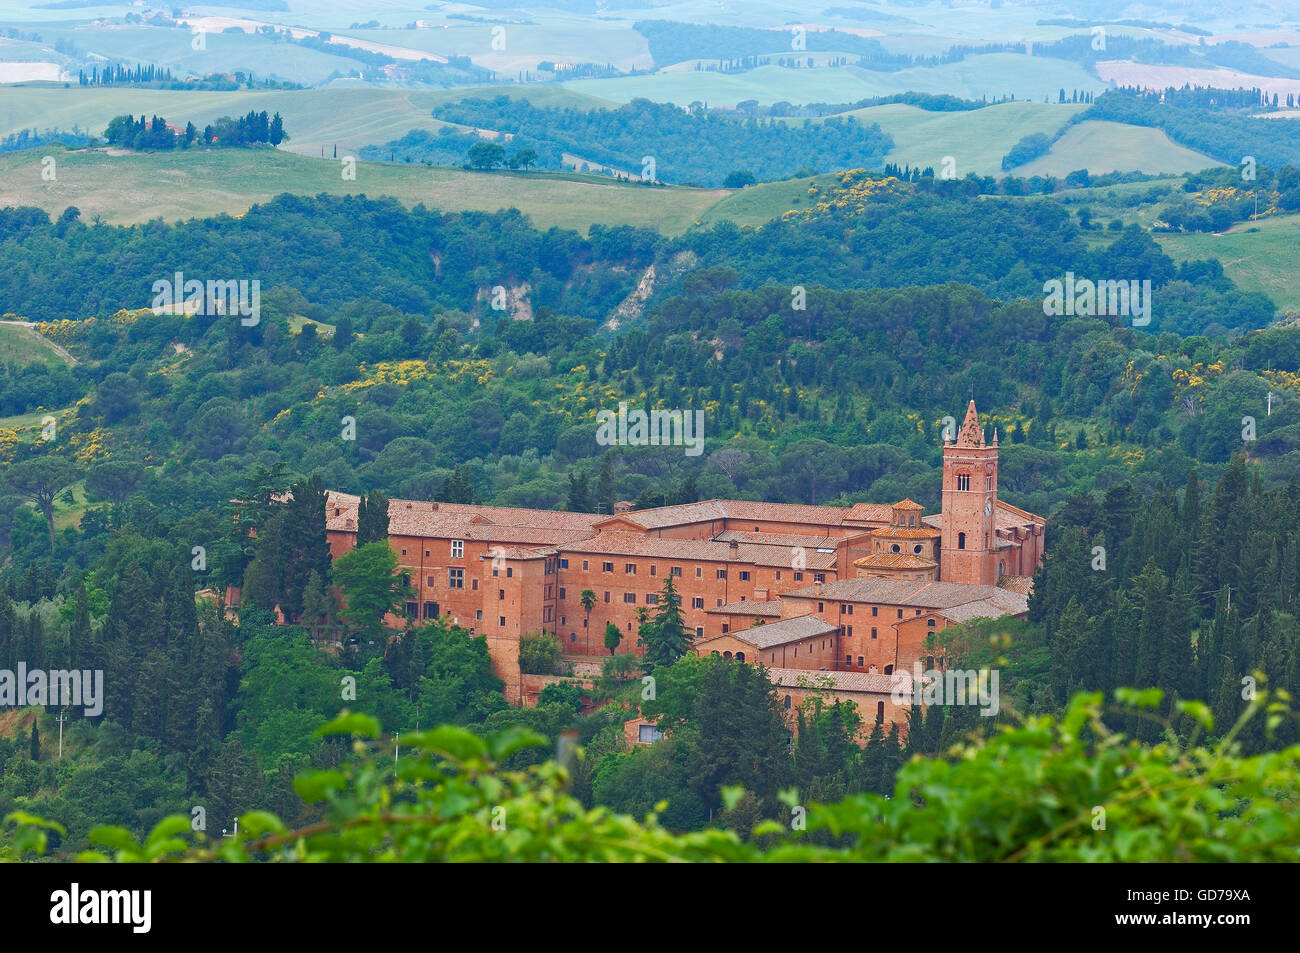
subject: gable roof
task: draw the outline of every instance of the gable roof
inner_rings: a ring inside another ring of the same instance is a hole
[[[783,598],[796,597],[871,603],[944,610],[973,603],[981,603],[980,609],[994,612],[994,617],[1008,614],[1019,615],[1028,612],[1028,599],[1023,594],[994,586],[936,581],[913,581],[866,577],[858,577],[813,585],[784,593]]]
[[[726,637],[734,638],[761,649],[772,648],[804,640],[834,634],[840,628],[813,615],[804,615],[766,624],[760,624],[748,629],[727,633]],[[699,645],[705,645],[711,639]]]
[[[816,689],[824,687],[830,691],[857,692],[888,695],[897,690],[900,695],[910,696],[912,687],[910,678],[899,679],[896,690],[893,676],[876,673],[837,671],[816,671],[781,668],[768,668],[769,679],[779,687]]]

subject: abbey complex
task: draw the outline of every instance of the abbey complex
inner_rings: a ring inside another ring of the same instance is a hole
[[[672,576],[696,650],[764,664],[781,691],[796,703],[811,685],[857,702],[865,716],[899,720],[903,714],[890,700],[891,672],[934,660],[926,635],[977,617],[1025,616],[1032,575],[1043,555],[1045,519],[998,500],[998,442],[987,444],[972,400],[960,430],[943,448],[942,512],[928,515],[910,499],[890,505],[860,503],[847,507],[718,500],[641,510],[620,503],[612,515],[400,500],[389,502],[389,541],[417,597],[404,607],[407,618],[444,618],[485,638],[510,702],[527,702],[530,690],[518,664],[520,637],[539,630],[554,633],[573,660],[608,658],[603,632],[611,621],[623,631],[623,650],[635,650],[639,608],[654,612],[666,577]],[[327,536],[334,559],[356,546],[358,497],[331,491],[327,503]]]

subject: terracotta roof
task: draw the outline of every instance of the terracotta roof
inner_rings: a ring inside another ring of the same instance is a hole
[[[1031,594],[1033,590],[1033,577],[1021,575],[1003,575],[999,582],[999,587],[1014,592],[1020,593],[1027,596]]]
[[[894,677],[890,675],[856,672],[828,671],[815,671],[781,668],[768,668],[768,675],[772,682],[780,687],[795,688],[824,688],[828,690],[889,695],[895,691]],[[911,695],[910,678],[901,678],[898,683],[899,695]]]
[[[1026,522],[1045,525],[1046,521],[1044,517],[1039,516],[1014,506],[999,499],[997,505],[1000,517],[1004,515],[1015,517],[1019,517],[1021,523]],[[1003,521],[999,519],[999,524],[1001,527]]]
[[[779,600],[764,601],[748,599],[736,602],[720,607],[707,609],[705,613],[720,614],[780,617],[781,609]]]
[[[1028,609],[1026,597],[1022,594],[993,586],[950,582],[897,580],[866,577],[859,577],[805,587],[783,594],[787,596],[873,603],[906,607],[943,609],[988,600],[992,606],[1002,608],[1001,614],[1023,615]]]
[[[924,569],[938,566],[936,561],[908,554],[882,553],[874,553],[854,561],[854,565],[863,568],[896,569]]]
[[[563,543],[558,547],[562,552],[573,553],[639,556],[656,558],[723,562],[792,569],[790,552],[785,548],[750,544],[735,544],[705,540],[689,540],[643,535],[638,533],[605,531],[589,539]],[[836,567],[835,554],[819,553],[814,550],[804,553],[807,571],[822,571]]]
[[[1045,525],[1046,519],[1011,505],[1000,499],[995,502],[995,522],[997,530],[1004,530],[1024,526],[1028,524]],[[923,516],[922,520],[926,525],[936,528],[942,528],[942,513],[937,513]]]
[[[915,528],[899,527],[891,525],[872,531],[871,535],[878,537],[885,537],[915,539],[932,539],[942,535],[939,530],[928,528]]]
[[[728,520],[770,522],[785,522],[812,525],[841,526],[845,521],[854,522],[861,521],[888,522],[892,515],[892,507],[872,504],[858,504],[853,507],[776,503],[756,501],[715,499],[703,502],[653,508],[605,517],[604,522],[624,520],[650,530],[686,525],[693,523]]]
[[[821,535],[805,535],[789,533],[771,533],[734,530],[725,530],[714,535],[712,539],[718,542],[729,542],[733,541],[761,545],[794,547],[801,546],[808,549],[825,548],[834,548],[839,541],[846,537],[836,537]]]
[[[887,504],[857,503],[850,507],[845,517],[847,522],[888,523],[893,519],[893,508]]]
[[[574,513],[559,511],[393,499],[389,504],[389,535],[455,538],[483,540],[507,539],[519,542],[554,543],[589,537],[594,533],[593,525],[605,517],[598,514]],[[330,490],[327,495],[326,516],[327,530],[355,531],[359,497]]]
[[[898,510],[924,510],[923,506],[913,501],[909,498],[905,498],[905,499],[893,505],[893,509]]]
[[[823,620],[815,615],[806,615],[779,620],[772,623],[762,624],[740,631],[728,633],[728,635],[761,649],[771,648],[838,632],[839,627]]]
[[[530,548],[495,546],[491,552],[481,554],[479,558],[485,560],[490,560],[495,558],[516,559],[536,559],[556,555],[557,551],[552,547],[544,547]]]
[[[964,622],[977,618],[999,618],[1007,614],[1000,600],[986,599],[943,608],[940,613],[954,622]]]

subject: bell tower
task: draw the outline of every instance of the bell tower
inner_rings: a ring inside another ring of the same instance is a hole
[[[996,534],[998,445],[996,433],[991,446],[986,445],[973,398],[954,442],[945,438],[943,452],[942,513],[940,560],[940,581],[992,585],[997,583]]]

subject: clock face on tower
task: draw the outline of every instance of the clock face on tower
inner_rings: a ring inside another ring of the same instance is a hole
[[[992,507],[991,501],[986,501],[984,511],[986,516],[991,515],[991,511]]]

